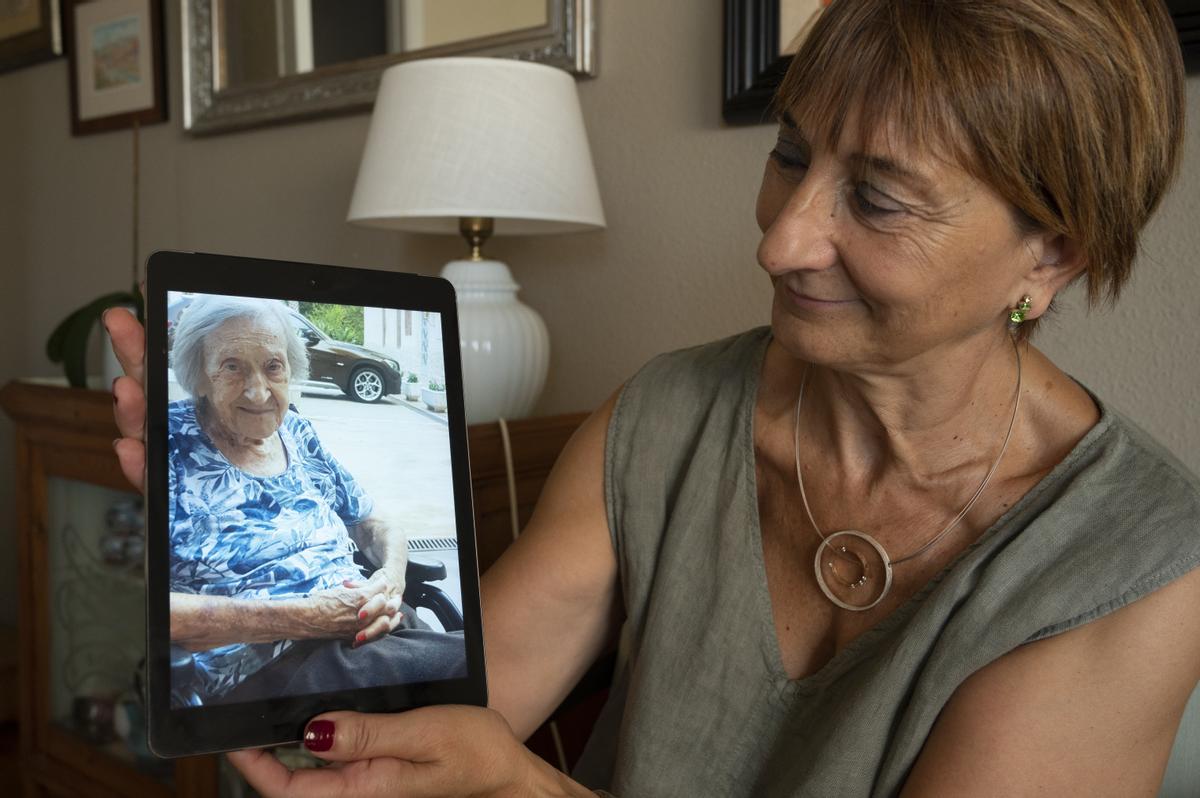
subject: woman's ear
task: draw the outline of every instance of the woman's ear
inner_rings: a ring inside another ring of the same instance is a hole
[[[1075,240],[1061,234],[1047,233],[1039,235],[1032,248],[1036,260],[1027,277],[1030,282],[1030,287],[1036,289],[1038,294],[1044,297],[1046,305],[1061,290],[1083,272],[1087,265],[1086,259],[1082,249]]]

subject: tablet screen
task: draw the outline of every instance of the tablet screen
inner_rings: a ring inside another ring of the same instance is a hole
[[[463,596],[447,402],[442,314],[433,311],[193,292],[166,291],[166,448],[171,710],[259,702],[282,697],[458,679],[469,675],[463,631]]]

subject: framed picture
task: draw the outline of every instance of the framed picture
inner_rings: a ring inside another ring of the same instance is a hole
[[[0,73],[50,59],[62,54],[62,39],[59,21],[59,8],[57,0],[0,0]]]
[[[786,71],[792,53],[796,52],[822,9],[830,4],[831,0],[725,0],[725,39],[723,117],[728,124],[761,124],[773,121],[768,117],[770,102]]]
[[[166,121],[167,114],[162,25],[162,0],[64,0],[64,31],[69,53],[73,135],[82,135]]]

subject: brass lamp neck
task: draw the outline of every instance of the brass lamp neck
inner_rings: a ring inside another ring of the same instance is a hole
[[[483,260],[481,249],[484,242],[492,235],[494,228],[494,222],[493,218],[475,217],[461,217],[459,228],[460,232],[467,241],[471,248],[470,260],[475,261]]]

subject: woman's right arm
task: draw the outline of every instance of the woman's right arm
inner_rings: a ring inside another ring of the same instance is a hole
[[[361,588],[335,588],[313,593],[306,597],[286,599],[249,599],[175,592],[170,593],[170,625],[172,642],[195,652],[236,643],[261,643],[287,639],[329,639],[354,640],[364,624],[360,617],[361,608],[380,587],[370,586]]]
[[[608,645],[614,641],[623,615],[619,591],[617,562],[609,531],[604,494],[604,452],[608,425],[616,399],[615,393],[577,430],[563,450],[545,484],[532,518],[519,537],[481,578],[481,587],[490,705],[505,717],[518,739],[525,739],[548,717]]]

